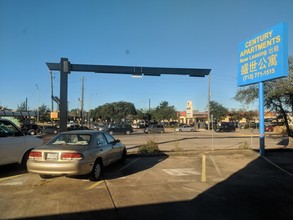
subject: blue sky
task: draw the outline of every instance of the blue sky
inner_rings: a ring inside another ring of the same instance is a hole
[[[0,106],[16,109],[27,97],[29,109],[34,110],[37,106],[39,93],[39,105],[45,104],[51,109],[50,88],[50,74],[45,62],[59,63],[61,57],[68,58],[71,63],[78,64],[87,64],[164,67],[199,68],[211,68],[211,99],[230,109],[248,108],[257,109],[258,105],[244,106],[232,99],[237,91],[237,85],[238,45],[244,40],[264,30],[281,22],[286,22],[288,26],[288,48],[289,56],[293,54],[293,0],[269,0],[159,0],[86,0],[80,1],[60,0],[0,0],[0,63],[1,83]],[[134,78],[129,75],[102,74],[92,73],[74,72],[69,75],[68,97],[69,101],[69,109],[80,108],[81,86],[83,76],[85,81],[85,91],[84,106],[85,110],[107,103],[119,101],[125,101],[133,103],[137,108],[148,108],[150,99],[151,107],[157,107],[161,101],[167,101],[178,110],[185,110],[187,100],[192,100],[194,109],[202,111],[206,110],[208,93],[208,77],[202,78],[193,78],[186,76],[170,76]],[[59,72],[53,72],[54,95],[59,96]]]

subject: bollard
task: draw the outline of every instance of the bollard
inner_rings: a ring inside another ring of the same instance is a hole
[[[206,155],[202,155],[202,171],[201,178],[201,182],[206,182]]]

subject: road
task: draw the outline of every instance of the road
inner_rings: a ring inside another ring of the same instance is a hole
[[[198,150],[206,150],[229,149],[259,149],[259,135],[258,130],[240,129],[235,132],[216,132],[204,130],[200,130],[195,132],[176,132],[172,129],[166,129],[166,132],[163,134],[145,134],[140,130],[136,130],[133,134],[129,135],[115,135],[115,137],[120,139],[127,147],[129,152],[137,152],[138,146],[145,144],[150,140],[156,141],[159,145],[159,149],[166,152],[175,151]],[[271,132],[266,133],[265,144],[267,149],[278,148],[286,146],[288,140],[284,137],[275,134]]]

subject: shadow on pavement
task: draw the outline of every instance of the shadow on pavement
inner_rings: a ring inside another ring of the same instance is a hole
[[[285,139],[284,137],[281,141],[277,143],[277,145],[281,145],[286,146],[289,144],[289,139],[287,136]]]
[[[0,166],[0,178],[3,178],[15,175],[19,175],[22,174],[27,173],[27,169],[26,171],[25,169],[20,166],[22,165],[16,164],[10,164],[8,165],[4,165]]]
[[[46,216],[33,217],[28,219],[153,219],[193,219],[246,219],[293,219],[293,211],[292,207],[293,201],[293,176],[289,175],[267,161],[267,159],[277,164],[280,162],[289,167],[293,165],[293,152],[281,152],[271,151],[264,157],[259,157],[250,163],[245,167],[197,196],[191,200],[185,200],[176,202],[172,202],[125,207],[113,209],[102,210]],[[153,193],[151,189],[145,193]],[[126,195],[127,197],[127,188],[125,190]]]
[[[142,160],[143,157],[132,157],[131,161],[127,158],[125,163],[121,165],[121,164],[117,163],[105,168],[104,169],[103,179],[107,180],[112,179],[116,179],[122,177],[126,177],[126,176],[141,172],[145,170],[147,170],[160,163],[167,159],[169,157],[167,154],[161,153],[163,154],[159,154],[156,156],[149,156],[146,164],[145,160]]]

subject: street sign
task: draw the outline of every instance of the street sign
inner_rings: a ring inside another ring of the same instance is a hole
[[[262,82],[277,78],[288,76],[288,25],[285,23],[280,23],[244,41],[239,45],[238,50],[238,57],[239,61],[238,68],[238,86],[243,86],[260,82]]]

